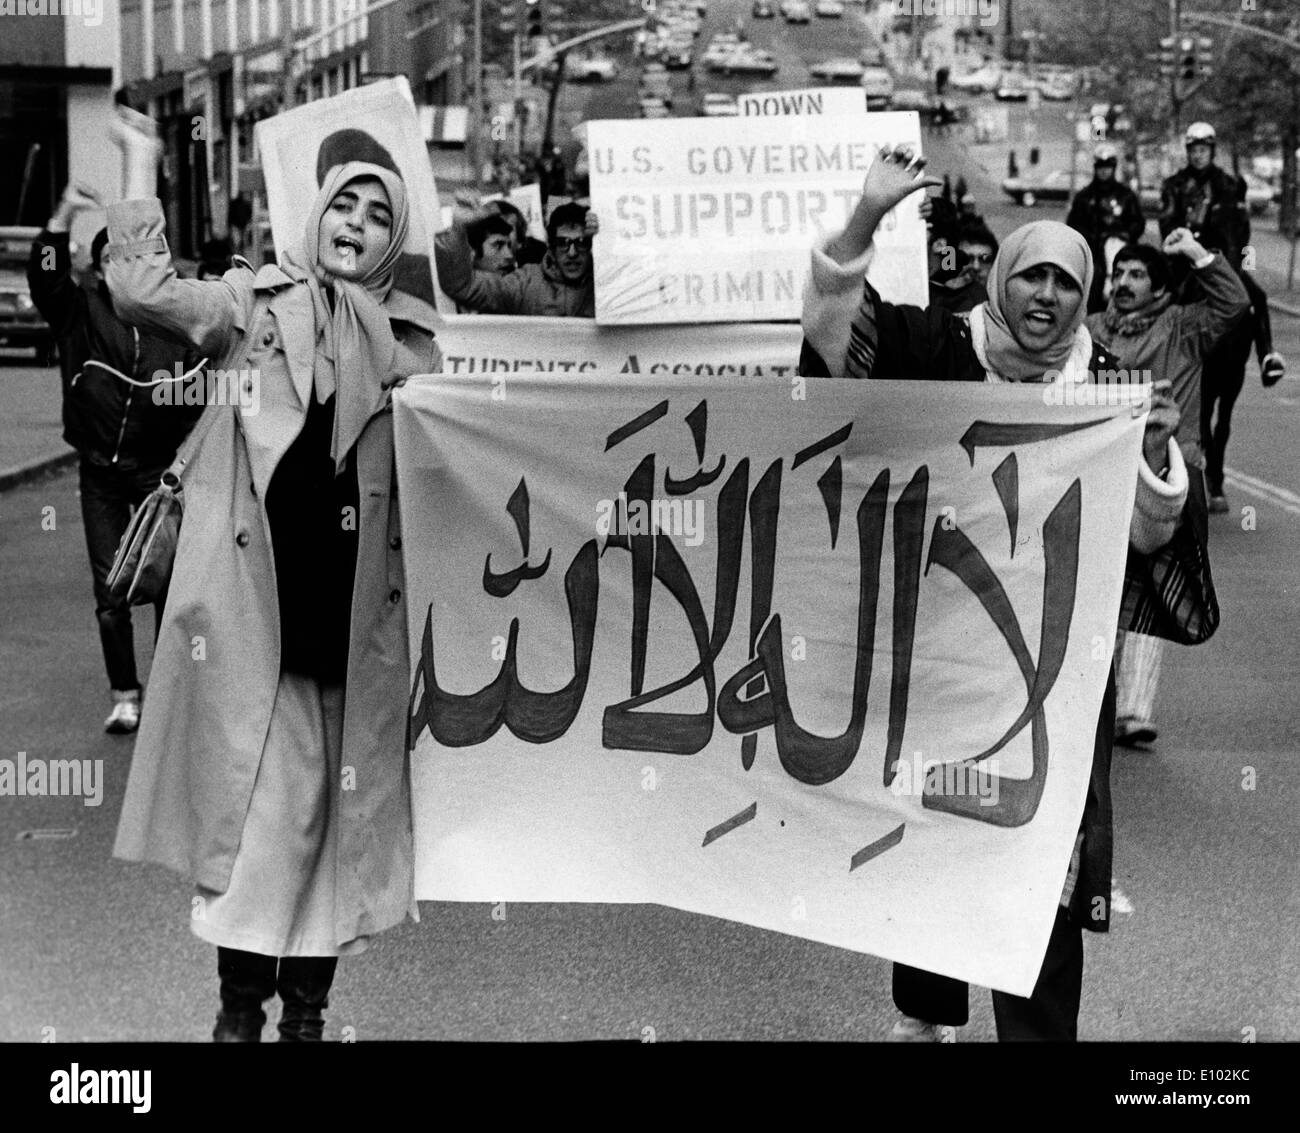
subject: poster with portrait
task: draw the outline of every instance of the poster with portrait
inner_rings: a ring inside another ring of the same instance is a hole
[[[256,124],[255,136],[264,174],[273,237],[278,258],[286,253],[300,259],[304,226],[318,190],[330,168],[348,161],[368,161],[399,173],[407,189],[411,217],[405,250],[396,268],[395,287],[435,306],[436,271],[433,253],[434,233],[440,229],[440,202],[407,78],[398,76],[304,105]]]

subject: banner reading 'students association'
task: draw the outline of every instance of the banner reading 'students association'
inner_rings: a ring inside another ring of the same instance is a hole
[[[597,321],[609,323],[683,323],[798,319],[809,247],[817,240],[842,230],[860,196],[867,170],[882,146],[908,144],[921,153],[919,118],[913,111],[877,114],[675,119],[633,122],[593,120],[588,125],[591,201],[601,223],[593,247]],[[886,300],[899,303],[927,304],[925,229],[915,197],[895,208],[876,230],[874,259],[867,276]]]
[[[1039,971],[1080,821],[1115,631],[1144,418],[1125,408],[1048,404],[1043,387],[936,385],[600,373],[464,374],[413,379],[393,396],[412,656],[410,731],[419,899],[652,902],[800,935],[1027,996]]]

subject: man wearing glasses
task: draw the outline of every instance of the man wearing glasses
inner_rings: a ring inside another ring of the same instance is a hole
[[[585,206],[569,203],[555,208],[547,222],[547,252],[541,263],[522,265],[510,274],[502,275],[475,269],[467,230],[485,214],[458,209],[448,230],[437,237],[436,248],[439,281],[445,293],[463,307],[482,313],[534,316],[594,317],[591,241],[598,228],[595,214]]]

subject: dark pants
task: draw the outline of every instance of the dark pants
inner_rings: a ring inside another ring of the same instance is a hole
[[[110,596],[106,584],[120,540],[128,525],[131,512],[158,484],[162,470],[126,471],[116,467],[94,464],[83,457],[80,463],[80,497],[83,522],[92,572],[96,614],[104,657],[111,689],[123,691],[138,690],[140,686],[136,670],[130,606]],[[155,608],[154,631],[156,637],[163,607],[161,601]]]
[[[1249,273],[1239,271],[1238,276],[1250,297],[1251,309],[1205,356],[1202,376],[1201,435],[1206,461],[1206,476],[1211,494],[1222,495],[1226,446],[1229,438],[1232,409],[1244,385],[1245,371],[1253,344],[1260,363],[1272,351],[1271,324],[1266,294]]]
[[[996,991],[992,992],[998,1041],[1076,1041],[1083,968],[1082,928],[1072,924],[1067,910],[1059,907],[1039,975],[1031,996],[1026,998]],[[902,964],[893,965],[893,996],[896,1007],[903,1013],[930,1023],[955,1026],[965,1025],[969,1017],[967,983]]]

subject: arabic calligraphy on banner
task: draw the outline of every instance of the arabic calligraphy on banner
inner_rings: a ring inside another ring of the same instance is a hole
[[[597,374],[445,375],[413,379],[393,397],[413,674],[409,714],[419,899],[656,902],[864,951],[1023,995],[1033,990],[1083,808],[1118,611],[1143,419],[1124,408],[1046,405],[1040,388],[933,383],[641,376]]]

